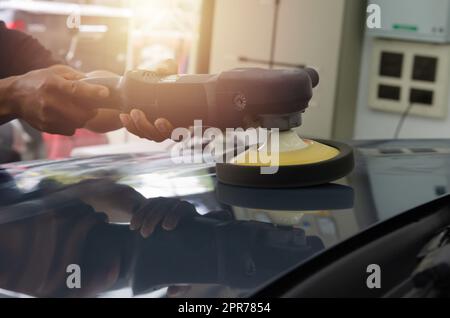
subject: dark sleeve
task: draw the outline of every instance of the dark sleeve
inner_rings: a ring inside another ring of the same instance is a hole
[[[34,38],[20,31],[7,29],[4,23],[0,20],[0,78],[4,78],[16,75],[23,74],[36,69],[45,68],[60,63],[55,59],[53,58],[51,52],[45,48]]]

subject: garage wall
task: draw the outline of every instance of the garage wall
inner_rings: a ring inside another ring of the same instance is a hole
[[[341,44],[344,14],[345,0],[281,0],[275,56],[275,60],[279,62],[308,65],[314,67],[319,71],[321,78],[320,86],[316,90],[314,99],[304,117],[304,125],[299,129],[303,135],[325,138],[331,138],[333,130],[333,121]],[[214,73],[237,67],[268,67],[263,65],[239,62],[238,57],[244,56],[256,59],[269,60],[275,5],[275,0],[216,0],[212,44],[210,71]]]

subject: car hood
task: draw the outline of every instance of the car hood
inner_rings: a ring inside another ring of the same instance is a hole
[[[269,282],[343,241],[378,223],[395,216],[406,210],[447,194],[450,174],[450,142],[446,140],[412,140],[408,141],[376,141],[354,142],[356,153],[356,168],[350,176],[335,183],[316,187],[293,189],[256,189],[227,186],[216,181],[214,163],[175,164],[167,153],[113,155],[52,161],[39,161],[6,165],[0,170],[0,292],[6,295],[52,296],[143,297],[225,297],[250,296]],[[142,235],[142,228],[132,231],[129,225],[133,219],[154,230],[148,235]],[[77,268],[83,284],[78,288],[68,284],[69,278],[76,280]]]

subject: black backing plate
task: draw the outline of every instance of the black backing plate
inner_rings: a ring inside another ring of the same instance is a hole
[[[283,188],[304,187],[325,184],[342,178],[349,174],[354,168],[354,156],[352,147],[346,144],[340,142],[325,140],[316,140],[316,141],[339,150],[339,155],[331,159],[317,163],[301,165],[280,166],[277,173],[265,175],[261,174],[261,167],[254,166],[244,166],[222,163],[217,164],[216,168],[216,172],[218,180],[223,183],[236,186],[254,187],[263,188]]]

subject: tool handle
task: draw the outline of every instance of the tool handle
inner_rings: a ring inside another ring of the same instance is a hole
[[[123,100],[122,93],[120,89],[120,84],[122,81],[122,76],[110,76],[108,77],[94,77],[81,79],[81,81],[91,84],[99,85],[107,87],[109,90],[110,95],[102,106],[102,108],[107,108],[114,109],[123,110],[124,103]]]
[[[119,84],[123,102],[123,110],[128,112],[135,108],[142,110],[151,122],[159,118],[166,118],[176,127],[188,127],[193,125],[195,120],[202,120],[205,125],[209,120],[209,109],[214,103],[208,99],[208,95],[213,95],[216,91],[208,88],[210,82],[215,77],[211,75],[178,75],[162,76],[154,72],[137,70],[127,72]]]
[[[110,96],[105,103],[105,108],[111,108],[120,110],[127,113],[136,108],[142,110],[151,122],[159,118],[167,118],[176,127],[188,127],[193,125],[195,120],[202,120],[203,124],[207,124],[209,107],[207,92],[207,82],[213,76],[207,75],[186,75],[160,76],[153,72],[137,71],[130,71],[125,76],[97,77],[88,78],[81,80],[87,83],[106,86],[110,91]]]

